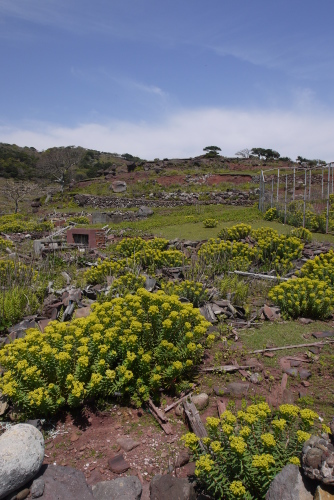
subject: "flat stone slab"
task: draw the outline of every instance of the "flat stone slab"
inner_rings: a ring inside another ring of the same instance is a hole
[[[108,460],[108,465],[111,471],[117,474],[120,474],[125,472],[130,468],[130,464],[124,459],[123,454],[119,454]]]
[[[141,445],[140,444],[139,442],[133,440],[132,438],[124,436],[120,436],[116,441],[119,445],[124,451],[128,452],[137,447]]]
[[[329,337],[330,337],[334,336],[334,331],[323,331],[321,332],[316,332],[312,333],[313,336],[318,339]]]
[[[41,500],[93,500],[94,498],[87,485],[85,477],[82,472],[71,467],[50,465],[43,465],[37,478],[33,481],[33,486],[38,480],[39,484],[35,485],[35,491],[42,488],[43,485],[41,481],[43,479],[44,485],[43,494],[37,498]]]

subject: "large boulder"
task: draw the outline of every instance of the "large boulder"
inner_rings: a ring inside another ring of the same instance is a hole
[[[110,481],[103,481],[96,484],[92,486],[93,495],[95,500],[140,500],[142,493],[142,486],[140,480],[135,476],[124,477],[115,479]]]
[[[34,480],[31,491],[35,494],[34,498],[40,498],[40,500],[93,500],[94,498],[86,482],[84,473],[71,467],[50,465],[44,465],[35,481]],[[42,492],[42,496],[36,496],[37,491]]]
[[[296,465],[288,464],[281,471],[274,479],[271,483],[268,491],[264,500],[313,500],[313,494],[307,489],[299,469]]]
[[[37,429],[31,425],[25,424],[18,424],[13,426],[0,437],[0,499],[22,486],[32,479],[38,472],[42,465],[44,457],[44,439],[42,433]]]
[[[196,500],[196,494],[193,485],[189,483],[187,479],[173,477],[170,475],[157,475],[152,478],[150,486],[150,500]]]
[[[194,395],[192,396],[192,400],[198,410],[203,410],[208,405],[209,401],[209,396],[205,393],[200,393],[202,394]]]

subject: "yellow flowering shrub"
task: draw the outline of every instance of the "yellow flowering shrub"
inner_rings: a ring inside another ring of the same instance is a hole
[[[6,250],[6,248],[14,249],[14,245],[13,242],[4,238],[0,236],[0,252]]]
[[[268,295],[269,299],[279,306],[283,314],[287,317],[295,318],[302,316],[317,319],[326,319],[331,313],[334,306],[334,290],[324,281],[320,281],[317,279],[311,279],[307,277],[291,279],[276,286],[271,289]]]
[[[222,239],[223,240],[238,241],[242,239],[244,239],[249,235],[250,235],[252,229],[250,225],[242,223],[239,223],[229,228],[225,228],[221,231],[218,234],[218,238]]]
[[[330,250],[327,254],[321,254],[309,260],[303,265],[298,274],[301,278],[305,277],[309,278],[313,280],[317,280],[326,282],[328,286],[333,287],[334,285],[334,251]]]
[[[217,226],[219,221],[213,218],[208,218],[203,221],[204,228],[213,228]]]
[[[178,295],[176,296],[187,298],[195,307],[199,307],[201,305],[205,302],[207,298],[207,294],[204,286],[201,282],[197,282],[188,280],[184,280],[183,282],[177,283],[174,282],[162,283],[162,288],[166,294],[173,295]]]
[[[25,217],[21,214],[11,214],[9,215],[0,216],[0,232],[7,233],[17,233],[33,231],[36,232],[40,232],[49,231],[53,229],[53,224],[49,221],[38,222],[34,219],[29,219]]]
[[[300,465],[300,457],[302,448],[305,442],[311,435],[308,431],[313,427],[318,415],[310,409],[301,409],[294,405],[284,404],[273,414],[267,403],[252,404],[235,413],[229,410],[225,411],[220,418],[208,417],[206,421],[208,436],[201,440],[193,433],[186,434],[182,439],[186,447],[190,449],[196,458],[196,468],[195,472],[201,485],[212,498],[223,499],[230,499],[241,498],[245,500],[264,499],[270,483],[277,473],[288,463]]]
[[[37,272],[31,267],[26,266],[26,265],[19,261],[14,261],[10,259],[4,259],[0,261],[0,283],[2,287],[11,286],[15,284],[23,286],[25,285],[29,285],[35,281],[37,277]]]
[[[209,324],[192,304],[182,304],[176,296],[169,296],[161,292],[152,294],[140,288],[136,294],[110,300],[101,304],[96,303],[92,313],[86,318],[78,318],[68,323],[50,322],[43,334],[36,329],[29,330],[25,338],[16,340],[0,350],[0,364],[6,371],[0,381],[0,391],[9,397],[27,416],[41,416],[52,413],[65,404],[76,406],[87,397],[107,397],[117,393],[139,405],[162,387],[167,388],[174,386],[178,382],[191,377],[203,354],[202,342]],[[192,334],[193,341],[189,342],[188,333]]]

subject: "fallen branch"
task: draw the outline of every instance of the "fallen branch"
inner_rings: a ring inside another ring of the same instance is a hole
[[[233,365],[226,365],[224,366],[214,367],[204,368],[200,371],[203,372],[211,372],[216,371],[231,372],[236,371],[242,369],[248,369],[254,367],[250,365],[241,366]]]
[[[330,343],[334,343],[334,340],[332,341],[319,342],[313,343],[309,343],[293,345],[283,346],[284,347],[269,348],[258,350],[250,351],[251,355],[252,354],[267,352],[276,351],[280,350],[298,348],[305,347],[320,346],[324,346]]]
[[[158,422],[164,431],[167,435],[173,434],[173,431],[171,426],[166,416],[165,415],[163,410],[161,410],[155,406],[151,399],[149,399],[149,407],[153,416]]]
[[[184,400],[187,396],[191,396],[192,394],[192,390],[194,389],[194,385],[191,390],[190,388],[190,392],[186,394],[170,405],[165,407],[164,410],[165,413],[169,412],[169,411],[175,407]],[[195,387],[197,385],[196,383]]]
[[[265,279],[273,281],[288,281],[289,278],[285,278],[274,276],[267,275],[263,274],[254,273],[239,271],[231,271],[227,274],[236,274],[241,276],[257,278],[261,279]]]

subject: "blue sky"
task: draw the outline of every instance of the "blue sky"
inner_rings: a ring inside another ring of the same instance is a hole
[[[0,0],[0,62],[2,71],[0,101],[0,141],[44,149],[51,146],[72,144],[120,153],[128,152],[145,158],[187,156],[199,155],[205,145],[215,144],[221,147],[222,154],[229,155],[244,147],[272,147],[285,156],[304,156],[334,161],[334,33],[333,29],[334,5],[332,0],[283,0],[279,2],[252,0],[116,0]]]

